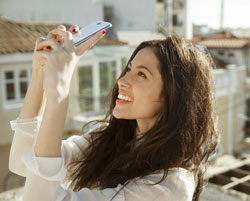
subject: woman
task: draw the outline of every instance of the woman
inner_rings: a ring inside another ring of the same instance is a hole
[[[72,35],[79,31],[78,26],[73,26],[68,32],[62,25],[50,32],[48,39],[38,39],[34,53],[32,77],[19,118],[11,122],[12,128],[15,132],[10,153],[10,171],[26,177],[26,182],[24,192],[24,200],[77,201],[84,200],[88,201],[101,200],[131,201],[140,200],[194,201],[199,200],[203,185],[203,174],[207,165],[208,159],[214,151],[217,144],[218,135],[216,130],[213,110],[212,77],[213,64],[210,56],[200,51],[197,47],[186,41],[177,37],[171,36],[164,40],[150,41],[143,42],[136,48],[124,70],[114,86],[109,111],[104,121],[95,124],[95,128],[82,136],[73,136],[66,140],[62,140],[62,136],[68,103],[70,82],[75,66],[80,56],[97,42],[104,35],[105,31],[99,33],[86,42],[75,48],[72,41]],[[64,179],[70,182],[68,186],[63,188],[60,184]],[[43,94],[46,100],[46,105],[42,104]],[[41,105],[45,105],[44,113]]]

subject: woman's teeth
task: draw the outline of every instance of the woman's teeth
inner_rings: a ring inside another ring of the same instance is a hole
[[[119,93],[118,98],[124,100],[131,102],[134,100],[126,96],[120,94]]]

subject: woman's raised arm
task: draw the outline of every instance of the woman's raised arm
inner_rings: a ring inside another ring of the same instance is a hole
[[[32,72],[31,78],[27,92],[25,98],[24,103],[22,107],[19,115],[19,119],[25,119],[32,118],[38,116],[42,116],[44,109],[45,104],[45,100],[43,86],[44,74],[46,66],[46,59],[43,58],[39,55],[37,53],[35,48],[33,55]],[[37,46],[38,44],[44,40],[44,38],[40,38],[36,41],[36,48]]]
[[[64,25],[51,31],[48,38],[40,43],[37,48],[39,55],[47,60],[47,62],[44,79],[43,86],[46,98],[46,104],[44,113],[34,150],[35,156],[42,157],[61,157],[61,144],[66,116],[68,107],[70,83],[76,65],[81,55],[90,48],[98,41],[100,40],[105,32],[101,31],[87,41],[76,47],[74,47],[71,31],[66,31]],[[51,51],[45,51],[48,46]],[[60,39],[58,43],[58,38]]]

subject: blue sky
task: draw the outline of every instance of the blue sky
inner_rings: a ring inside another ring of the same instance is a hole
[[[221,0],[190,0],[191,2],[191,17],[194,24],[206,24],[211,27],[214,28],[219,28],[220,24],[220,5]],[[224,27],[227,28],[250,28],[250,0],[224,0]]]

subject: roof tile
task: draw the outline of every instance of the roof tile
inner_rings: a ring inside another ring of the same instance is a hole
[[[45,37],[49,32],[51,30],[57,27],[60,24],[47,24],[27,22],[17,22],[11,21],[1,18],[0,19],[0,55],[6,54],[10,54],[19,52],[20,53],[33,52],[33,51],[35,44],[36,39],[40,37]],[[96,45],[102,46],[107,45],[122,45],[127,44],[114,38],[106,36]],[[72,25],[65,24],[66,28],[68,28]]]
[[[250,48],[250,38],[243,38],[237,37],[230,32],[226,31],[228,32],[224,32],[213,34],[202,36],[198,36],[194,37],[193,41],[198,44],[204,46],[208,48],[246,48]]]

